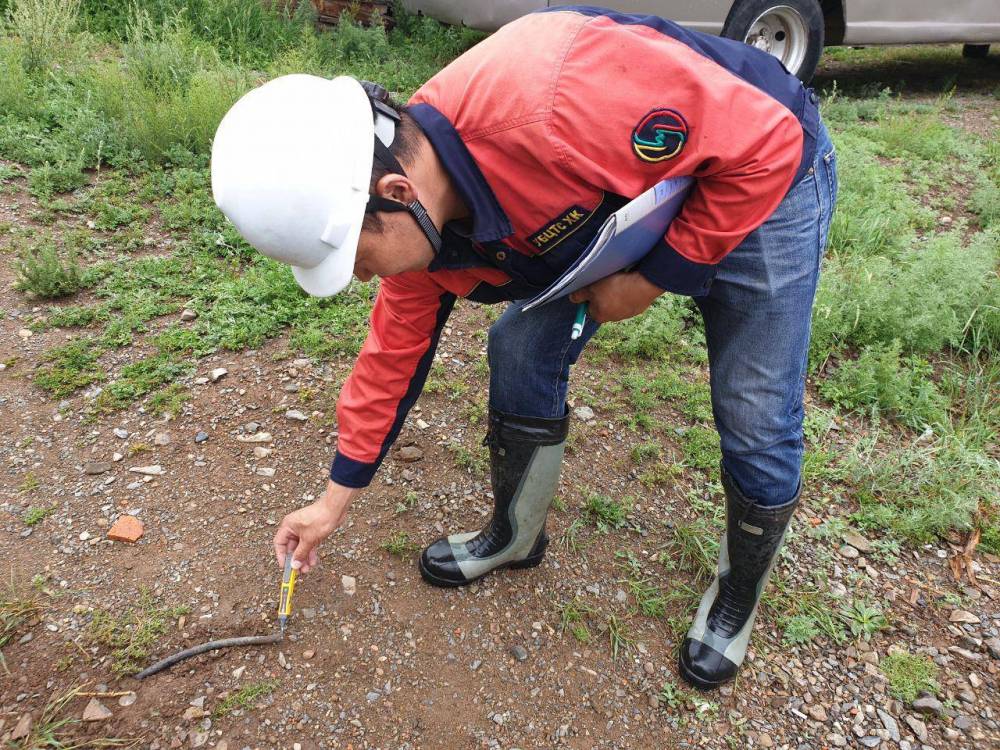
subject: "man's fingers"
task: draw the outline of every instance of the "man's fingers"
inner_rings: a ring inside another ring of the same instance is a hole
[[[295,537],[294,532],[286,525],[282,524],[277,531],[273,541],[273,545],[276,558],[280,567],[284,568],[285,557],[286,551],[291,553],[290,544]]]

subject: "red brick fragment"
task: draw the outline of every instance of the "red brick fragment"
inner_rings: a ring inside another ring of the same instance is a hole
[[[142,523],[138,518],[128,515],[120,516],[108,532],[108,538],[114,541],[119,541],[131,543],[137,542],[143,535],[144,531],[144,527]]]

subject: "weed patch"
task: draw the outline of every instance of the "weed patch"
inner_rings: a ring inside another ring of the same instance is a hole
[[[247,685],[234,692],[222,701],[213,711],[213,716],[217,719],[226,716],[236,709],[249,710],[260,700],[272,694],[278,687],[280,683],[278,680],[266,680]]]
[[[894,652],[883,658],[879,666],[889,681],[890,691],[893,695],[909,705],[924,692],[935,694],[940,690],[937,680],[939,668],[928,656],[913,655],[905,652]]]
[[[148,658],[150,649],[167,630],[169,624],[178,617],[189,612],[187,606],[165,607],[157,603],[148,589],[144,588],[139,591],[136,603],[119,614],[113,614],[105,610],[96,610],[88,627],[89,638],[96,644],[111,649],[111,671],[117,676],[139,672]]]

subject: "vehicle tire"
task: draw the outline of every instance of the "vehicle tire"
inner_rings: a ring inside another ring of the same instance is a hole
[[[768,52],[779,59],[788,70],[806,83],[812,78],[823,48],[825,21],[818,0],[736,0],[723,27],[722,36],[741,41]]]
[[[965,44],[963,47],[962,54],[964,58],[981,59],[988,57],[990,46],[989,44]]]

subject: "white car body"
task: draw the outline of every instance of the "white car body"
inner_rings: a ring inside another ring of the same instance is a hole
[[[905,44],[910,43],[962,43],[983,44],[1000,41],[1000,0],[867,0],[825,0],[821,3],[828,18],[827,45]],[[478,0],[471,2],[448,2],[444,0],[403,0],[407,10],[421,12],[446,22],[491,31],[524,14],[547,7],[561,5],[543,0]],[[603,6],[624,12],[657,15],[702,32],[719,34],[733,5],[733,0],[639,0],[627,2],[608,0]]]

